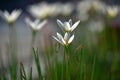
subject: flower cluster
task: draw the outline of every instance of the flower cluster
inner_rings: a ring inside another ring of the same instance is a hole
[[[53,36],[54,39],[64,46],[67,46],[73,41],[74,37],[74,33],[71,37],[70,33],[77,27],[80,22],[80,20],[76,22],[72,25],[72,20],[71,19],[67,22],[66,20],[63,24],[58,18],[57,21],[57,22],[59,26],[63,31],[64,33],[65,31],[64,38],[61,34],[57,33],[57,37]]]
[[[66,20],[63,24],[60,20],[57,19],[57,22],[60,28],[65,32],[71,32],[76,28],[80,21],[80,20],[75,23],[72,25],[72,20],[71,19],[67,22]]]

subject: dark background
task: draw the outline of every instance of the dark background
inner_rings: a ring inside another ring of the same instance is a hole
[[[25,9],[26,6],[31,4],[38,3],[38,2],[46,1],[46,2],[52,3],[52,2],[57,2],[57,1],[60,1],[60,2],[67,2],[67,1],[70,1],[70,0],[0,0],[0,9],[2,9],[2,10],[7,9],[9,11],[9,10],[12,10],[16,8],[22,8],[22,9]],[[71,0],[72,1],[72,0]],[[74,1],[75,1],[75,0]]]
[[[24,10],[26,7],[28,5],[40,2],[45,1],[51,3],[59,1],[62,2],[68,2],[69,1],[74,2],[79,0],[0,0],[0,8],[1,10],[5,10],[12,11],[13,9],[20,8]],[[120,4],[120,0],[101,0],[107,3],[112,5],[116,4],[119,5]]]

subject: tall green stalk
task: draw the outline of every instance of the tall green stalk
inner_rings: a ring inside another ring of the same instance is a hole
[[[70,72],[69,59],[69,51],[68,47],[70,46],[64,46],[64,57],[65,69],[65,78],[66,80],[70,80]]]
[[[9,71],[10,69],[10,75],[12,80],[16,80],[17,78],[17,57],[16,59],[17,56],[16,49],[17,45],[16,47],[17,43],[16,45],[16,40],[15,36],[16,38],[15,33],[13,26],[13,24],[9,24],[9,57],[8,57],[10,62],[9,66],[10,65]]]
[[[94,80],[94,73],[96,60],[96,54],[95,54],[92,67],[91,79],[92,80]]]

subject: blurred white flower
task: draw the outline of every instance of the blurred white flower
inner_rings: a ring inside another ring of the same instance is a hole
[[[63,31],[67,32],[71,32],[77,27],[80,22],[80,20],[76,22],[72,25],[72,20],[71,19],[67,22],[66,20],[63,24],[58,18],[57,21],[57,22],[59,26]]]
[[[100,21],[95,21],[91,20],[88,24],[88,29],[92,32],[97,32],[98,33],[103,31],[104,29],[104,22]]]
[[[37,31],[41,29],[47,22],[47,20],[45,20],[41,22],[39,21],[41,20],[37,19],[34,21],[30,20],[30,18],[26,18],[25,21],[28,26],[34,31]]]
[[[9,12],[5,10],[3,13],[1,10],[1,17],[10,24],[12,24],[14,21],[15,23],[15,21],[20,15],[22,11],[20,10],[13,10],[10,14]]]
[[[68,3],[64,4],[59,2],[55,3],[51,3],[53,4],[49,3],[43,2],[41,3],[29,6],[28,9],[28,10],[34,17],[39,18],[43,18],[41,19],[48,17],[55,17],[59,15],[66,15],[64,16],[71,14],[74,9],[74,6],[70,3]]]
[[[42,19],[40,18],[45,18],[49,16],[55,16],[56,15],[55,11],[56,9],[56,5],[50,4],[45,3],[47,2],[41,2],[43,3],[33,5],[29,7],[28,6],[28,10],[34,17],[38,18]]]
[[[119,10],[118,6],[111,6],[107,7],[107,12],[108,16],[112,17],[112,18],[116,16],[118,14]]]
[[[98,13],[100,13],[105,14],[106,8],[105,10],[106,5],[101,1],[97,0],[86,0],[78,2],[77,6],[77,10],[76,8],[78,15],[77,13],[77,17],[81,19],[83,21],[88,19],[89,17],[89,11],[91,10],[92,12],[92,10]]]
[[[73,4],[71,3],[65,3],[67,4],[62,4],[56,9],[61,9],[61,13],[60,14],[65,16],[68,15],[69,15],[73,12],[74,8]]]
[[[70,34],[66,32],[63,38],[62,35],[58,33],[57,32],[57,37],[55,37],[53,36],[54,39],[64,46],[65,45],[66,46],[72,42],[74,38],[74,33],[71,37]]]

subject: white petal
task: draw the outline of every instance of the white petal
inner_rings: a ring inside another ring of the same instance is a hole
[[[37,25],[37,29],[40,30],[47,22],[47,20],[45,20],[43,21]]]
[[[58,39],[63,38],[62,35],[57,32],[57,37],[60,38]]]
[[[40,19],[36,19],[34,22],[37,26],[39,22],[40,24]]]
[[[21,14],[21,10],[14,10],[11,14],[9,18],[11,18],[11,20],[15,21],[20,15]]]
[[[65,44],[66,44],[66,43],[61,34],[57,33],[57,36],[62,43]]]
[[[57,18],[57,23],[62,30],[65,29],[63,27],[63,23],[58,19]]]
[[[8,20],[9,16],[10,16],[9,12],[5,10],[3,14],[6,20]]]
[[[70,26],[69,22],[64,22],[64,27],[65,31],[69,31],[70,30]]]
[[[71,43],[73,41],[74,37],[74,35],[72,35],[69,40],[68,43]]]
[[[0,15],[2,19],[6,20],[6,18],[3,12],[3,11],[0,10]]]
[[[10,15],[11,16],[15,16],[17,14],[17,10],[13,10]]]
[[[60,40],[53,36],[52,37],[61,44],[63,45],[63,44]]]
[[[71,31],[72,31],[77,27],[80,22],[80,20],[76,22],[75,22],[73,26],[71,27]]]
[[[72,20],[70,18],[69,23],[71,27],[72,25]]]
[[[17,12],[17,19],[19,17],[22,12],[23,11],[19,10]]]
[[[25,21],[27,25],[33,29],[35,29],[35,24],[29,19],[31,18],[25,18]]]
[[[25,21],[27,25],[32,26],[29,24],[33,21],[29,20],[31,19],[27,17],[26,19],[25,17]]]
[[[64,39],[65,41],[69,39],[70,35],[71,34],[66,32],[64,36]]]

